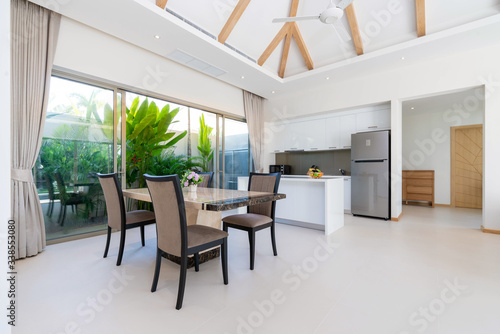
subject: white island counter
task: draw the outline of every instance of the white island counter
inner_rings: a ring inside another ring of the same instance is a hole
[[[316,229],[324,230],[326,235],[334,232],[344,226],[344,177],[338,176],[325,177],[318,179],[312,179],[306,176],[282,176],[280,183],[279,192],[286,194],[287,198],[277,202],[276,209],[276,221],[278,222]],[[238,189],[243,190],[248,189],[248,177],[238,177]]]

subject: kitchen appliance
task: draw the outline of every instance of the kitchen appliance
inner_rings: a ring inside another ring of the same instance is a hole
[[[283,175],[287,175],[291,174],[291,169],[290,165],[270,165],[269,168],[270,173],[280,173]]]
[[[351,188],[351,211],[353,215],[381,218],[386,220],[390,219],[390,200],[391,196],[390,189],[390,131],[378,131],[351,134],[351,175],[352,179]]]

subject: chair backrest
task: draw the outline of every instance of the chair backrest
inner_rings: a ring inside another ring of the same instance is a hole
[[[60,172],[56,172],[55,174],[54,172],[54,178],[56,181],[57,186],[59,194],[59,198],[61,202],[62,205],[65,205],[68,196],[66,190],[65,184],[62,176]]]
[[[116,229],[120,229],[125,228],[125,223],[126,215],[125,208],[122,190],[119,184],[117,175],[116,173],[106,174],[102,174],[98,173],[99,180],[104,194],[105,199],[108,218],[108,223],[109,227]]]
[[[205,173],[198,173],[203,179],[203,181],[197,185],[199,186],[197,187],[202,187],[209,188],[213,185],[212,184],[214,172],[209,172]]]
[[[268,192],[276,194],[278,191],[281,173],[250,173],[249,183],[248,187],[248,191]],[[253,213],[263,215],[270,217],[274,220],[275,204],[276,200],[271,202],[267,202],[250,206],[247,208],[248,213]]]
[[[177,256],[182,256],[187,249],[187,228],[184,199],[178,175],[160,176],[152,176],[144,173],[145,178],[153,204],[156,218],[157,234],[157,242],[158,248],[167,253]]]
[[[48,173],[44,173],[44,177],[45,181],[47,187],[49,200],[54,200],[55,198],[54,188],[52,179]]]

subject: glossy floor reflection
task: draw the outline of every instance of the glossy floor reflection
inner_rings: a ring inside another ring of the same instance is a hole
[[[49,246],[41,255],[18,262],[19,281],[18,324],[13,333],[79,333],[127,333],[275,333],[398,334],[409,333],[484,334],[497,333],[500,326],[500,236],[480,233],[481,213],[477,210],[404,206],[404,214],[400,222],[390,222],[346,216],[346,226],[326,239],[322,232],[285,225],[277,225],[278,258],[273,256],[269,233],[262,231],[257,234],[255,271],[248,270],[248,240],[245,232],[229,231],[229,285],[223,286],[220,261],[213,261],[201,265],[198,273],[189,269],[183,308],[179,311],[174,310],[179,271],[175,264],[164,259],[157,292],[150,292],[156,246],[154,226],[149,226],[146,233],[146,247],[141,248],[139,230],[129,232],[122,267],[115,267],[119,236],[114,233],[108,259],[101,258],[106,236],[97,237]]]

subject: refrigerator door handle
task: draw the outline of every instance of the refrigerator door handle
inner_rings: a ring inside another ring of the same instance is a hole
[[[386,159],[382,159],[374,160],[370,159],[372,160],[354,160],[354,163],[364,163],[371,162],[378,163],[386,161]]]

